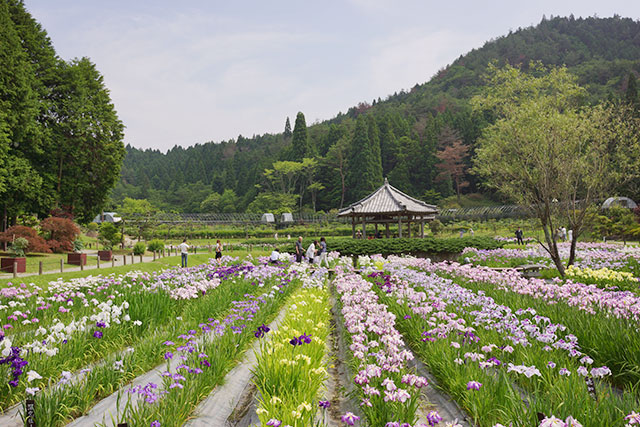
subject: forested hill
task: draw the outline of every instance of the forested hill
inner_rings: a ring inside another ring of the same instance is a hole
[[[140,150],[128,146],[119,184],[112,193],[115,206],[126,197],[148,199],[157,209],[190,212],[282,211],[291,209],[328,210],[353,202],[381,184],[384,175],[393,185],[410,194],[432,202],[454,194],[482,190],[467,171],[475,142],[486,124],[483,118],[472,114],[467,101],[482,88],[485,69],[490,62],[520,64],[526,70],[530,61],[540,61],[547,65],[566,65],[590,93],[591,101],[637,99],[635,78],[640,72],[640,21],[622,17],[577,19],[556,17],[542,20],[537,26],[516,30],[462,56],[436,74],[428,82],[372,102],[363,102],[330,120],[306,128],[303,114],[298,114],[295,125],[276,135],[268,134],[218,143],[198,144],[188,148],[176,147],[164,154],[155,150]]]

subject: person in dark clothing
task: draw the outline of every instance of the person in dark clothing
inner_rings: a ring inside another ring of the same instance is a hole
[[[303,254],[304,254],[304,250],[302,246],[302,236],[299,236],[298,240],[295,245],[295,250],[296,262],[302,262]]]
[[[520,227],[516,230],[515,235],[517,240],[517,244],[520,245],[524,245],[523,236],[523,232]]]

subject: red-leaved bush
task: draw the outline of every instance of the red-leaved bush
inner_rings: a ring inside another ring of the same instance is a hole
[[[50,217],[43,220],[40,225],[42,231],[48,234],[47,243],[53,252],[59,253],[62,252],[69,252],[73,251],[73,243],[80,233],[80,229],[76,226],[72,220],[66,218]]]
[[[0,233],[0,242],[10,243],[16,238],[25,238],[29,243],[26,252],[33,253],[35,252],[40,253],[50,253],[51,250],[45,239],[38,235],[38,232],[34,229],[30,227],[20,225],[16,225],[7,229],[4,233]]]

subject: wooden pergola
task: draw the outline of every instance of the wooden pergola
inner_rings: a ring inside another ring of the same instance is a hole
[[[352,238],[356,236],[356,224],[362,224],[362,236],[366,239],[366,223],[373,223],[378,234],[378,224],[385,224],[385,237],[390,238],[389,224],[398,223],[398,237],[403,237],[403,224],[407,225],[407,237],[411,238],[411,223],[420,223],[420,237],[424,237],[424,222],[433,220],[438,212],[437,207],[424,202],[407,195],[390,185],[385,177],[384,184],[373,193],[359,201],[339,211],[338,217],[352,217]]]

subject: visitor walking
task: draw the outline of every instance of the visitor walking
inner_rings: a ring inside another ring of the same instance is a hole
[[[181,264],[182,268],[187,267],[188,256],[188,252],[190,247],[187,243],[187,239],[185,238],[181,244],[179,246],[181,253]]]
[[[216,243],[215,252],[215,259],[217,260],[218,264],[221,264],[222,252],[223,247],[219,239],[218,239]]]
[[[517,240],[517,244],[520,245],[524,245],[523,236],[523,232],[521,228],[519,226],[515,233],[516,238]]]
[[[327,246],[325,237],[321,237],[320,242],[320,247],[318,251],[319,257],[318,265],[321,266],[324,262],[328,268],[329,267],[327,257]]]
[[[306,253],[306,257],[310,264],[314,264],[314,259],[316,255],[316,251],[315,246],[317,243],[317,241],[315,241],[311,243],[307,249]]]
[[[303,253],[304,250],[302,246],[302,236],[299,236],[297,241],[295,245],[295,248],[296,262],[300,262],[302,261]]]

